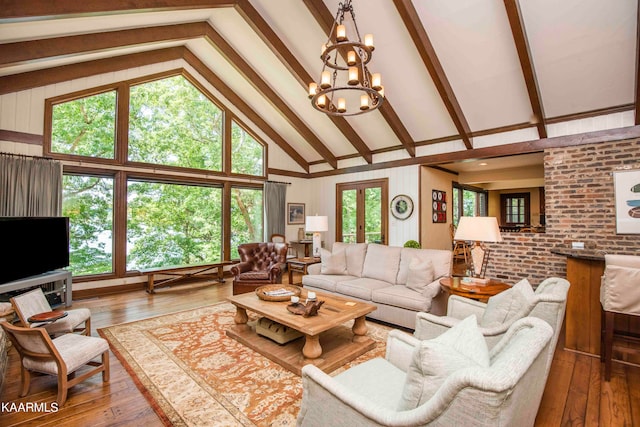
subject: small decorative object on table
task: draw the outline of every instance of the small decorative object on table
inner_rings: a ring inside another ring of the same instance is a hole
[[[301,292],[301,288],[297,286],[284,285],[280,284],[275,284],[269,285],[262,286],[256,289],[256,295],[261,299],[267,301],[285,301],[290,300],[291,296],[299,296]]]
[[[296,296],[291,298],[291,304],[287,306],[287,310],[295,314],[301,315],[306,318],[306,317],[315,316],[322,305],[325,301],[318,301],[315,292],[309,291],[307,293],[306,302],[304,303],[300,302],[300,298]]]

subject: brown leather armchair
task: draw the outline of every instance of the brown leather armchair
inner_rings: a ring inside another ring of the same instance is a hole
[[[281,283],[282,274],[286,264],[286,258],[288,247],[286,243],[278,243],[266,242],[264,243],[248,243],[239,245],[238,250],[241,262],[233,266],[230,271],[234,275],[233,290],[234,295],[250,292],[254,291],[257,287],[268,284]]]

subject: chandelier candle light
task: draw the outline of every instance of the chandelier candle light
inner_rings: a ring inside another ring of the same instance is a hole
[[[384,101],[384,90],[380,73],[370,73],[367,66],[371,59],[374,48],[372,34],[366,34],[363,43],[357,26],[351,0],[347,0],[340,3],[327,42],[321,47],[321,58],[324,64],[322,70],[319,83],[313,82],[309,84],[309,97],[314,108],[329,115],[338,116],[351,116],[374,110],[380,107]],[[347,12],[352,19],[344,20]]]

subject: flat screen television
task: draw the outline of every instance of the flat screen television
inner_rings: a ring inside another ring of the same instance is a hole
[[[0,217],[0,284],[40,274],[69,266],[69,217]]]

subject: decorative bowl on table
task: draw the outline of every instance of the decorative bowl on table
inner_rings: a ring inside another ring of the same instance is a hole
[[[265,285],[260,287],[255,290],[257,296],[261,299],[267,301],[289,301],[291,298],[291,296],[299,296],[301,293],[301,288],[297,286],[278,284],[273,284],[271,285]]]

